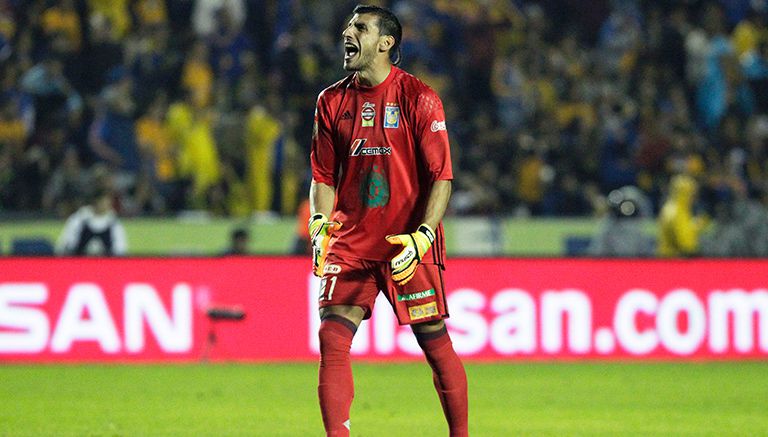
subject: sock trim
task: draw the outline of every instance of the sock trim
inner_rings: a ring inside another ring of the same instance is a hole
[[[447,327],[443,326],[442,328],[436,331],[430,332],[414,332],[418,343],[422,343],[437,339],[442,337],[448,334]]]
[[[326,321],[339,323],[348,329],[354,335],[357,329],[357,325],[350,320],[340,315],[334,314],[329,314],[321,318],[321,322],[326,322]]]

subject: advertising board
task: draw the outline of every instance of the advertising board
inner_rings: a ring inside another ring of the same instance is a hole
[[[318,354],[316,302],[320,281],[309,273],[309,260],[302,258],[227,257],[171,259],[0,259],[0,362],[134,362],[218,360],[270,361],[315,360]],[[731,360],[768,358],[768,260],[617,260],[563,259],[451,259],[444,273],[449,310],[448,326],[457,352],[468,360]],[[380,295],[371,319],[361,324],[351,350],[359,358],[375,360],[416,360],[422,355],[408,326],[398,326],[387,301]],[[213,319],[209,315],[211,309],[245,313],[242,320]]]

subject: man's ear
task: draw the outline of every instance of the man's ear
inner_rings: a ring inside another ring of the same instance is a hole
[[[379,38],[379,42],[378,47],[379,52],[386,52],[390,50],[394,45],[395,40],[393,36],[389,35],[384,35]]]

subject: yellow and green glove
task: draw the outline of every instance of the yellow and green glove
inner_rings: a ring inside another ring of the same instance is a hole
[[[391,244],[404,246],[403,250],[394,257],[390,262],[392,270],[392,277],[395,282],[400,285],[405,284],[412,279],[420,262],[435,240],[435,233],[429,225],[422,223],[415,232],[408,234],[389,235],[385,239]]]
[[[330,238],[333,233],[341,228],[342,224],[337,221],[329,222],[326,216],[321,213],[315,213],[310,219],[308,224],[310,237],[312,244],[312,252],[313,274],[321,278],[323,274],[328,245]]]

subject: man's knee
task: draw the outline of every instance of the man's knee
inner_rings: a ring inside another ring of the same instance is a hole
[[[322,322],[318,333],[320,346],[321,367],[345,365],[348,361],[354,332],[349,330],[348,328],[337,323],[326,321]]]
[[[349,305],[335,305],[321,308],[319,312],[321,321],[329,320],[333,320],[353,327],[353,332],[355,331],[361,322],[365,314],[365,310],[361,307]]]
[[[348,353],[359,322],[355,317],[355,311],[349,311],[345,308],[328,307],[321,309],[320,313],[321,317],[321,322],[318,334],[320,342],[320,350],[323,357],[331,355]]]
[[[425,322],[411,325],[412,330],[416,334],[439,332],[445,330],[446,326],[444,320],[435,320],[433,321]]]

